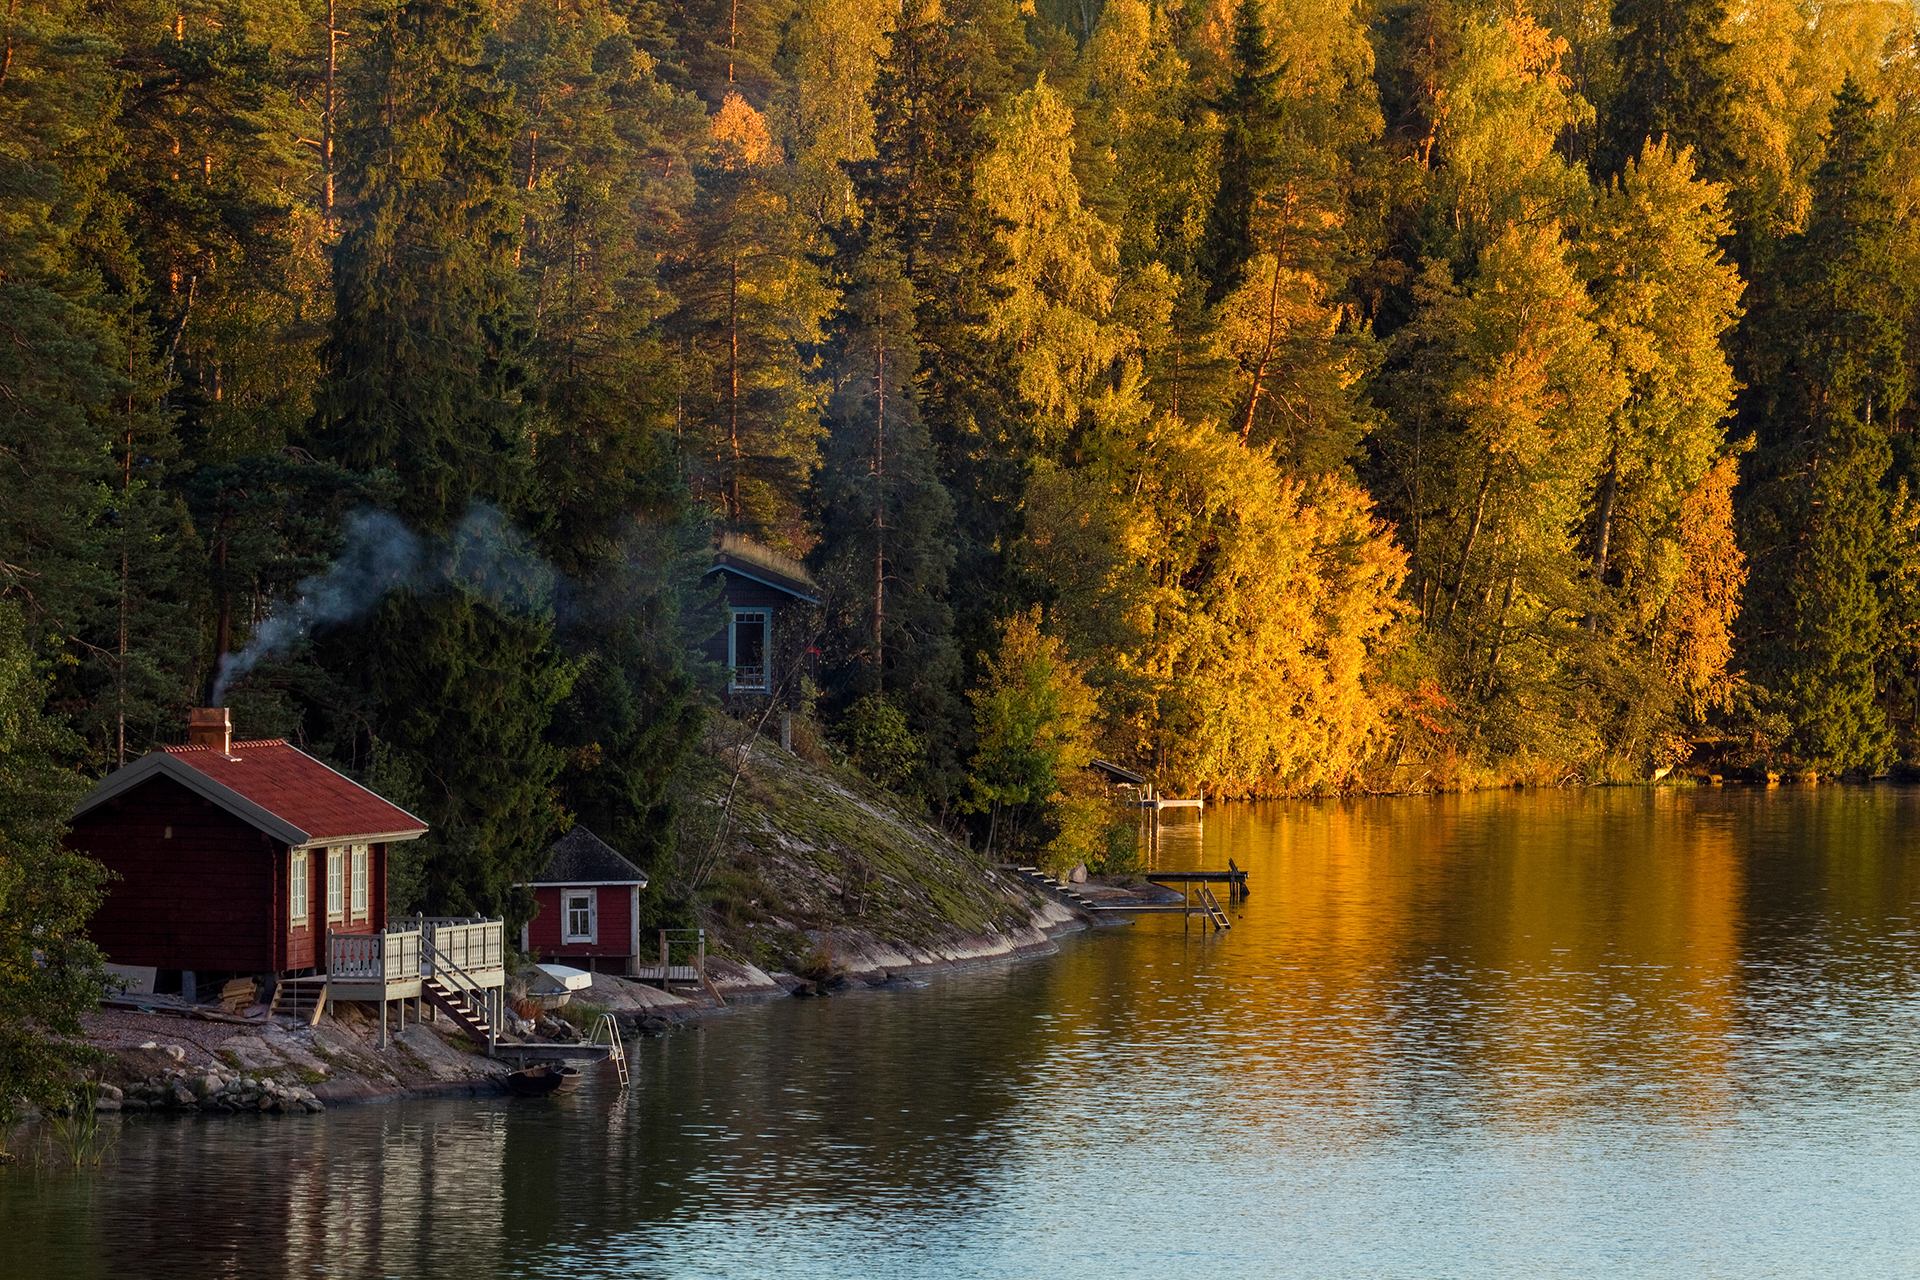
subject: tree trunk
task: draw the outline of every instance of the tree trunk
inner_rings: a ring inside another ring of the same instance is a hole
[[[1610,454],[1608,471],[1602,485],[1595,537],[1592,565],[1592,576],[1597,590],[1604,587],[1608,568],[1611,526],[1617,493],[1619,445],[1616,441]],[[1597,615],[1590,611],[1585,620],[1585,629],[1590,633],[1597,628]]]
[[[737,48],[737,36],[739,0],[732,0],[730,7],[728,41],[727,83],[731,85],[735,82],[735,55]]]
[[[338,35],[337,0],[328,0],[326,11],[327,28],[325,97],[322,123],[323,199],[323,222],[330,237],[335,231],[335,178],[334,155],[335,121],[337,105],[336,76]]]
[[[1489,462],[1484,471],[1476,502],[1474,517],[1462,549],[1460,559],[1451,589],[1449,602],[1445,620],[1450,623],[1456,610],[1469,566],[1472,551],[1483,522],[1485,502],[1492,478],[1492,466]]]
[[[227,572],[232,513],[230,508],[222,511],[216,557],[218,568],[218,606],[215,641],[216,650],[210,680],[217,684],[223,663],[232,648],[232,594]]]
[[[739,262],[737,255],[730,263],[729,316],[729,436],[732,458],[728,489],[729,517],[737,523],[741,518],[741,505],[739,475],[742,456],[739,428],[740,374],[738,310]]]
[[[884,609],[886,502],[884,458],[885,402],[885,322],[883,316],[876,339],[876,416],[874,466],[876,511],[875,516],[876,539],[874,569],[873,652],[875,694],[884,692]]]
[[[1265,375],[1271,363],[1276,338],[1278,299],[1280,288],[1281,265],[1280,258],[1276,253],[1273,280],[1270,294],[1265,336],[1262,353],[1254,371],[1247,407],[1241,427],[1242,440],[1249,440],[1254,423]]]
[[[1495,675],[1503,653],[1507,623],[1516,585],[1518,564],[1516,560],[1510,572],[1496,629],[1495,639],[1489,662],[1483,697],[1491,697]]]

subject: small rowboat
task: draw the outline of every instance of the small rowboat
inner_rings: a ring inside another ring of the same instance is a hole
[[[576,1088],[583,1077],[578,1069],[571,1066],[542,1064],[512,1072],[506,1078],[507,1085],[514,1092],[523,1096],[535,1097],[570,1092]]]

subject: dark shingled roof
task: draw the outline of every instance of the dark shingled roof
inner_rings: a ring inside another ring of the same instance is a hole
[[[531,879],[533,884],[647,884],[647,877],[640,869],[584,827],[576,826],[548,847],[548,865]]]

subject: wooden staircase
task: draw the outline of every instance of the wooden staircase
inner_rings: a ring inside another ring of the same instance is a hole
[[[1003,864],[1002,869],[1061,900],[1067,905],[1090,915],[1098,909],[1097,904],[1076,891],[1067,883],[1048,876],[1038,868],[1030,865]]]
[[[270,1017],[287,1017],[303,1020],[308,1026],[315,1025],[326,1008],[328,997],[328,979],[321,977],[279,979],[276,983],[274,996],[269,1012]]]
[[[435,976],[422,980],[421,994],[437,1010],[445,1015],[483,1047],[492,1048],[494,1032],[484,1012],[473,1005],[462,991],[446,983],[442,978]]]

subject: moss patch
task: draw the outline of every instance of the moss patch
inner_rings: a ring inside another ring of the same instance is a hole
[[[702,746],[703,761],[693,772],[695,817],[682,836],[715,850],[699,885],[703,919],[724,950],[758,964],[803,965],[815,950],[810,933],[865,935],[890,944],[929,946],[951,938],[1002,931],[1025,925],[1031,905],[978,854],[931,826],[903,801],[848,768],[799,758],[768,741],[749,739],[739,723],[718,718]],[[716,846],[711,839],[731,788],[725,831]]]

